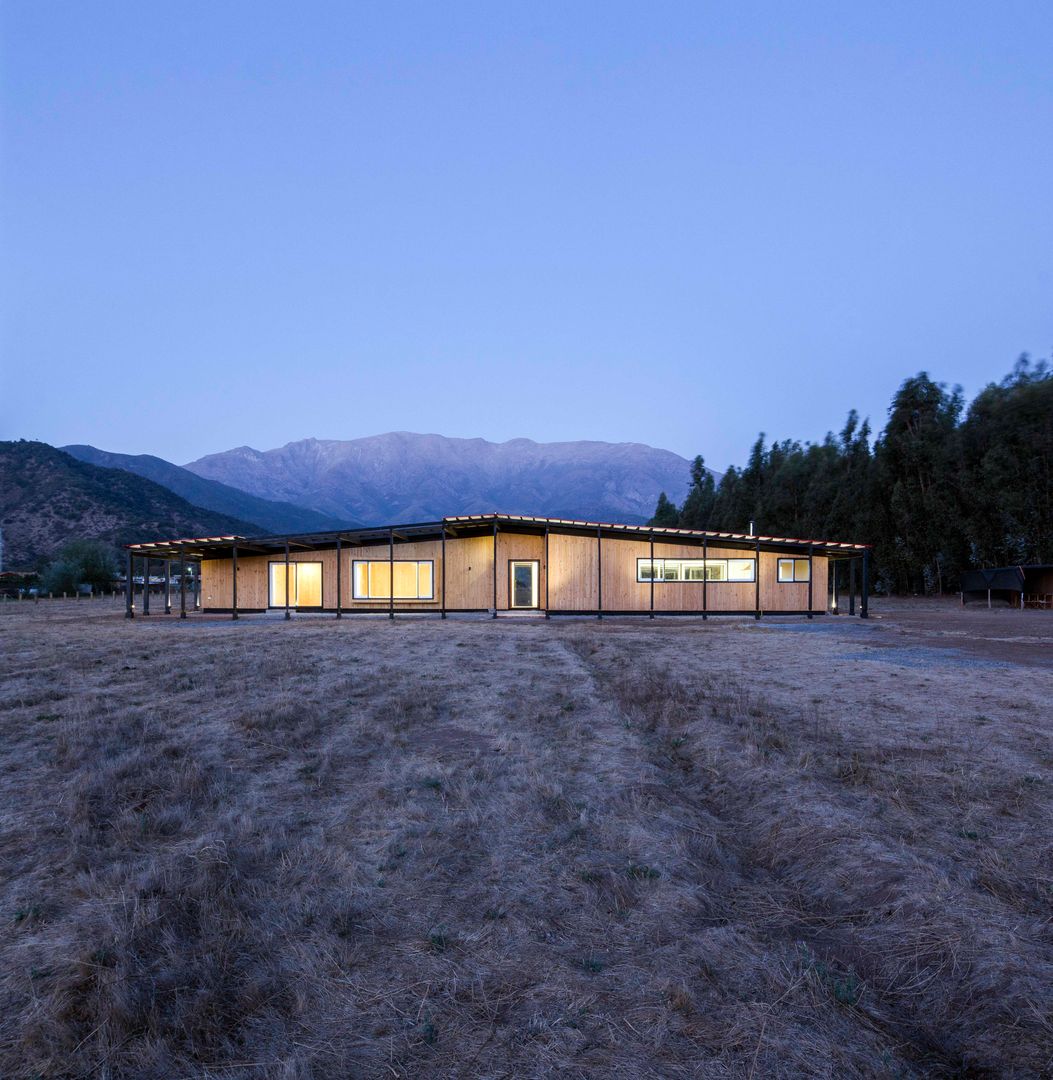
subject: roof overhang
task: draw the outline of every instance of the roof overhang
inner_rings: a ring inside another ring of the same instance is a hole
[[[870,545],[804,538],[794,538],[715,531],[493,513],[489,514],[450,516],[437,521],[367,527],[328,532],[248,537],[234,535],[160,540],[126,545],[133,556],[163,559],[228,559],[237,555],[284,554],[287,543],[291,551],[332,549],[341,544],[359,546],[439,538],[443,535],[454,538],[498,531],[564,534],[627,538],[671,542],[701,546],[708,543],[731,548],[775,550],[820,554],[830,557],[857,557],[869,549]]]

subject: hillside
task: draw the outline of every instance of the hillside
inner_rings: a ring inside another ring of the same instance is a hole
[[[228,534],[253,535],[261,532],[257,525],[195,506],[158,484],[120,469],[104,468],[82,462],[48,444],[30,441],[0,442],[0,525],[4,534],[4,569],[31,569],[41,559],[51,556],[68,540],[85,538],[100,539],[117,545],[162,537]]]
[[[436,519],[447,514],[501,512],[636,522],[648,520],[661,490],[678,502],[687,494],[690,462],[676,454],[641,444],[582,441],[544,444],[521,438],[502,443],[402,432],[344,441],[308,439],[263,452],[245,446],[201,458],[185,466],[193,473],[252,493],[299,503],[320,512],[369,523]]]
[[[62,447],[63,451],[80,460],[98,466],[121,469],[151,480],[167,488],[196,506],[252,522],[268,533],[292,533],[336,530],[354,523],[345,519],[335,518],[289,502],[280,502],[260,497],[205,477],[153,455],[130,455],[107,452],[89,445],[74,444]]]

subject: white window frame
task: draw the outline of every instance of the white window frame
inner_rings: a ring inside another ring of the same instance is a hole
[[[391,560],[387,559],[353,559],[351,567],[352,595],[354,600],[402,601],[407,600],[435,600],[435,579],[434,560],[400,559]],[[390,579],[388,592],[373,594],[372,572],[373,566],[383,566],[392,569],[392,564],[413,564],[416,568],[416,592],[412,595],[391,595],[394,591],[394,581]],[[421,594],[420,581],[420,569],[424,564],[429,566],[430,592]],[[368,596],[359,594],[359,577],[357,569],[359,565],[366,565],[367,589]]]
[[[705,559],[675,558],[668,559],[662,558],[637,558],[637,583],[651,584],[652,578],[645,573],[645,568],[652,568],[653,580],[656,584],[676,583],[703,584],[703,577],[686,577],[687,571],[702,568],[706,581],[710,584],[741,583],[756,583],[756,557],[735,558],[709,558]],[[732,577],[730,563],[750,563],[750,577]]]
[[[776,579],[778,584],[807,583],[810,579],[810,572],[809,559],[796,556],[794,557],[780,557],[777,561],[777,570]],[[782,575],[782,568],[785,563],[790,563],[790,577],[785,579]],[[798,576],[797,563],[805,563],[804,577]]]

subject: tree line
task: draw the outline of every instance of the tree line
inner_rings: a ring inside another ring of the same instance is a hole
[[[1053,370],[1044,360],[1033,364],[1025,354],[1001,382],[988,385],[966,408],[961,388],[934,382],[925,371],[907,379],[893,396],[885,429],[873,440],[869,423],[851,410],[841,431],[816,443],[787,440],[767,444],[763,433],[754,444],[745,467],[728,469],[717,486],[698,455],[691,465],[691,490],[679,508],[662,493],[650,524],[744,533],[752,520],[758,534],[871,543],[876,590],[900,593],[935,593],[956,589],[961,571],[973,567],[1053,562]]]

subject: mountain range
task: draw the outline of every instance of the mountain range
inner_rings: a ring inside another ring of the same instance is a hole
[[[97,466],[120,469],[147,478],[171,490],[195,506],[232,516],[255,525],[254,531],[278,534],[336,530],[356,523],[347,519],[334,517],[288,502],[282,502],[260,497],[204,477],[156,456],[112,453],[87,445],[75,444],[61,447],[63,451],[80,460]]]
[[[432,520],[451,514],[502,512],[637,523],[649,520],[661,490],[680,503],[688,491],[690,463],[677,454],[641,444],[582,441],[542,443],[520,438],[501,443],[428,434],[397,432],[350,440],[304,439],[265,452],[246,446],[204,457],[184,465],[193,474],[258,496],[287,501],[325,514],[370,524]]]
[[[690,463],[674,453],[635,443],[574,442],[540,443],[521,438],[502,443],[399,432],[347,441],[306,439],[264,452],[244,446],[179,466],[156,456],[116,454],[80,443],[59,449],[37,441],[0,442],[0,525],[3,529],[6,568],[26,569],[54,555],[68,539],[94,538],[117,544],[160,537],[239,534],[244,536],[337,530],[354,526],[432,520],[448,515],[494,512],[635,523],[647,521],[662,490],[679,504],[687,493]]]
[[[87,464],[45,443],[29,441],[0,442],[0,521],[4,543],[3,569],[29,570],[39,561],[52,557],[68,540],[97,539],[116,545],[165,537],[216,535],[243,535],[259,531],[258,527],[235,517],[196,507],[161,485],[124,471]]]

